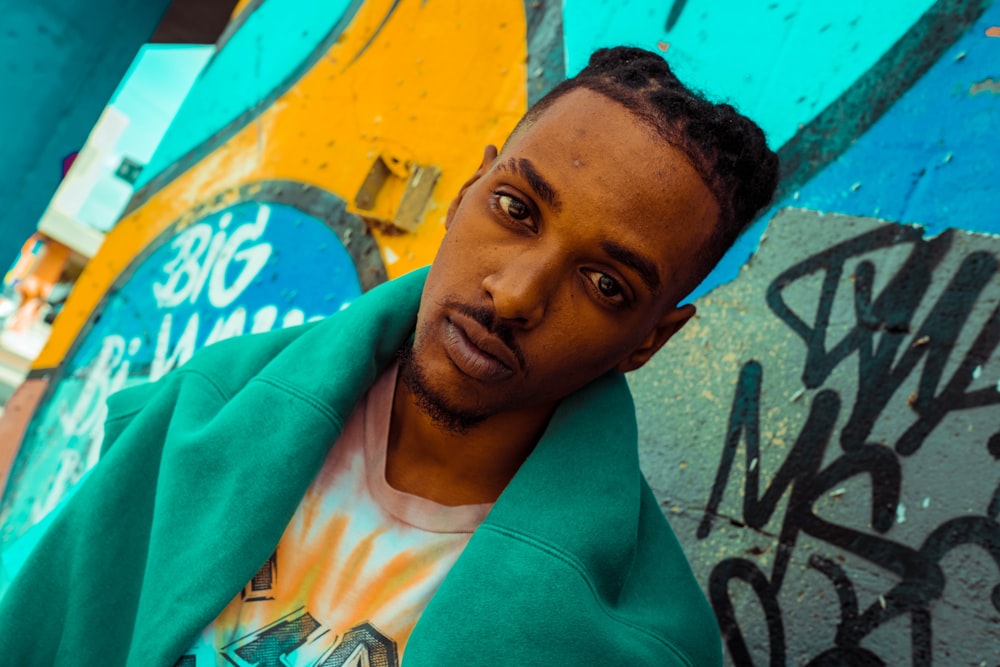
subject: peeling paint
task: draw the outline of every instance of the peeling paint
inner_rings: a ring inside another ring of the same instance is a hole
[[[979,82],[972,84],[969,89],[970,95],[977,95],[984,92],[995,94],[1000,93],[1000,80],[991,78],[987,78]]]

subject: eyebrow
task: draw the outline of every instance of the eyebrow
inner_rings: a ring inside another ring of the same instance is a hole
[[[613,241],[601,241],[601,248],[614,259],[632,268],[638,275],[652,293],[658,293],[660,285],[660,278],[655,263],[646,257],[632,250]]]
[[[558,212],[561,208],[561,200],[555,189],[535,168],[531,161],[526,158],[510,158],[498,166],[501,171],[508,171],[523,176],[534,191],[548,206]]]

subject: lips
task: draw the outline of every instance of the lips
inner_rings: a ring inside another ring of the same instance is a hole
[[[453,312],[445,321],[445,330],[444,343],[447,354],[456,367],[466,375],[482,382],[495,382],[510,377],[518,366],[517,357],[511,349],[476,320],[459,312]]]

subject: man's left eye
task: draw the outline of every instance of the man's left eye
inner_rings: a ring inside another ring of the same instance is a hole
[[[621,289],[618,283],[611,277],[606,274],[600,274],[597,279],[595,285],[604,297],[612,298],[619,295],[621,293]]]
[[[530,211],[528,207],[525,203],[518,199],[509,195],[500,194],[497,200],[499,206],[504,213],[516,220],[524,220],[530,216]]]
[[[600,298],[611,305],[617,306],[624,305],[627,301],[627,296],[623,285],[615,278],[609,274],[598,271],[585,271],[586,277],[593,287]]]

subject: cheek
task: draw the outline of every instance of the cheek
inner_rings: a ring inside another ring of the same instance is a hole
[[[599,325],[594,325],[593,333],[567,349],[579,350],[579,354],[585,354],[589,356],[593,367],[602,372],[609,370],[628,358],[636,348],[640,347],[645,341],[643,323],[636,322],[631,319],[624,319],[611,322],[603,322]]]
[[[562,326],[550,332],[545,344],[539,348],[540,357],[559,367],[559,373],[568,378],[580,378],[591,379],[600,375],[614,367],[627,356],[631,349],[631,341],[614,340],[613,331],[608,331],[609,324],[591,322],[577,314],[574,318],[567,317]]]

